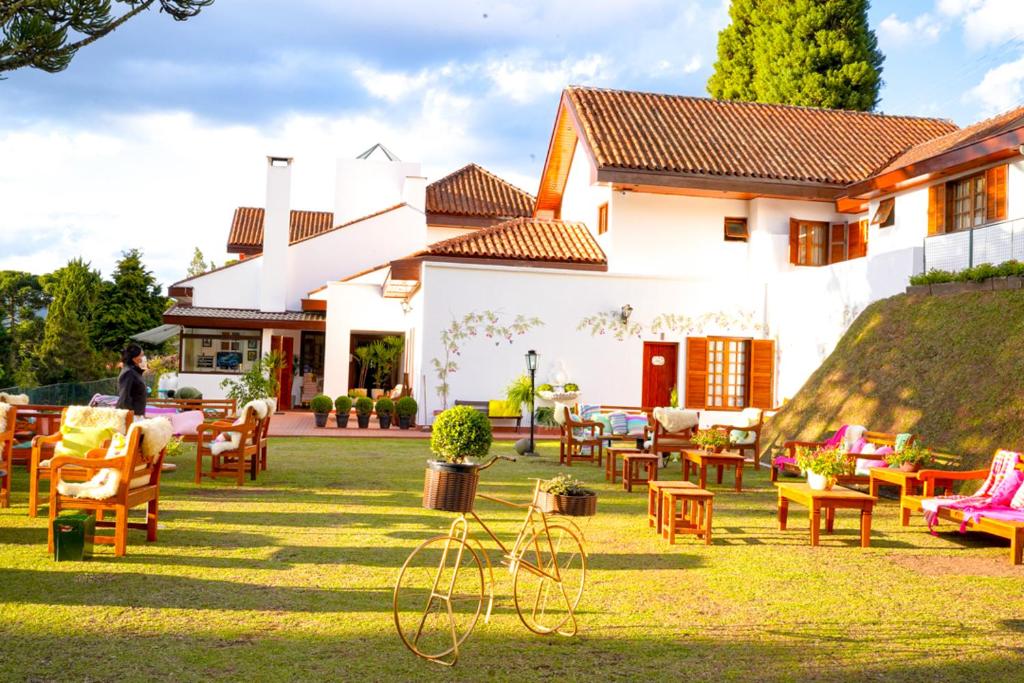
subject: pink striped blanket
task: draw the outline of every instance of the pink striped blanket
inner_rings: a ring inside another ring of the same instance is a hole
[[[958,510],[964,514],[960,527],[961,533],[965,532],[968,524],[984,517],[1009,521],[1024,521],[1024,511],[1010,506],[1024,482],[1024,473],[1016,469],[1021,454],[1000,449],[995,456],[987,478],[978,490],[971,496],[960,495],[935,497],[922,500],[921,506],[930,531],[934,534],[939,519],[938,514],[940,509]]]

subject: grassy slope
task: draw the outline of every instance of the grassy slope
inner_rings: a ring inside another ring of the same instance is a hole
[[[967,463],[985,465],[997,447],[1024,449],[1024,291],[920,297],[896,296],[873,304],[860,315],[829,357],[788,404],[770,421],[769,437],[814,439],[844,423],[863,424],[876,431],[917,432],[928,446],[962,455]]]
[[[455,671],[419,661],[400,645],[390,617],[391,588],[401,562],[418,542],[445,529],[451,516],[419,507],[426,447],[422,441],[292,439],[271,441],[271,469],[256,483],[237,488],[225,482],[194,487],[188,456],[177,459],[181,469],[165,481],[159,542],[147,545],[141,532],[132,532],[128,557],[115,559],[105,547],[91,563],[53,563],[45,552],[45,521],[27,519],[26,474],[16,471],[13,506],[0,514],[0,680],[150,681],[441,680],[669,680],[1018,681],[1024,663],[1022,569],[1008,566],[1006,542],[984,537],[962,537],[947,526],[942,537],[929,536],[917,518],[911,528],[900,528],[894,503],[884,501],[876,511],[872,549],[859,549],[855,514],[839,512],[835,536],[823,536],[822,548],[808,548],[806,516],[793,509],[788,532],[778,531],[774,515],[775,495],[763,471],[745,473],[743,494],[716,485],[714,546],[685,539],[671,548],[646,527],[644,494],[604,483],[598,468],[577,466],[571,472],[595,485],[600,493],[599,514],[585,525],[591,570],[580,611],[581,634],[573,639],[531,636],[519,622],[510,603],[511,580],[507,572],[498,571],[498,602],[491,623],[477,627]],[[485,473],[480,487],[518,501],[527,497],[533,476],[548,477],[558,471],[555,447],[542,443],[543,458],[501,464]],[[477,508],[507,539],[518,515],[486,502]],[[678,464],[666,476],[678,477]]]

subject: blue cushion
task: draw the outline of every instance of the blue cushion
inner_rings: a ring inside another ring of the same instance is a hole
[[[608,415],[604,414],[595,414],[592,419],[595,422],[600,423],[603,427],[602,434],[612,434],[612,427],[611,422]]]
[[[624,412],[615,412],[608,415],[611,426],[611,433],[617,435],[624,435],[629,433],[628,415]]]
[[[646,415],[629,415],[627,419],[628,434],[633,435],[643,435],[644,431],[647,427],[648,423]]]
[[[600,412],[600,405],[584,404],[581,407],[581,415],[583,420],[590,421],[594,420],[596,415]]]

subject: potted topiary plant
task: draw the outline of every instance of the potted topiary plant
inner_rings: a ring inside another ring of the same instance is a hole
[[[197,388],[186,386],[178,389],[175,394],[175,398],[184,399],[203,399],[203,394]]]
[[[593,516],[596,512],[597,493],[587,488],[581,481],[577,480],[566,474],[561,474],[551,479],[540,483],[536,503],[545,513],[557,513],[572,516]]]
[[[332,400],[326,395],[321,394],[313,397],[310,401],[310,407],[314,414],[316,426],[321,428],[326,426],[328,416],[333,406]]]
[[[719,453],[729,444],[728,434],[721,430],[710,429],[697,431],[692,440],[695,444],[705,451]]]
[[[418,403],[410,396],[405,396],[398,399],[395,403],[395,412],[398,418],[398,425],[400,429],[406,430],[410,429],[418,410]]]
[[[797,464],[807,475],[808,486],[815,490],[831,490],[835,484],[838,476],[848,474],[852,461],[840,447],[822,448],[797,447]]]
[[[353,402],[351,398],[345,395],[336,398],[334,403],[336,414],[336,424],[338,428],[346,428],[348,423]]]
[[[923,466],[929,465],[934,459],[931,450],[917,443],[912,443],[905,446],[902,450],[885,456],[885,460],[889,467],[898,468],[902,471],[907,472],[916,472]]]
[[[375,411],[377,415],[380,429],[389,429],[391,425],[391,421],[394,410],[394,402],[389,398],[385,396],[377,400],[375,406]]]
[[[357,418],[358,428],[363,429],[368,428],[370,418],[374,404],[373,400],[365,396],[359,396],[354,403]]]
[[[431,438],[431,450],[438,458],[427,461],[424,484],[423,503],[424,508],[456,512],[471,512],[479,478],[478,465],[468,459],[487,455],[492,442],[491,424],[486,415],[469,406],[456,406],[441,413],[434,421]]]

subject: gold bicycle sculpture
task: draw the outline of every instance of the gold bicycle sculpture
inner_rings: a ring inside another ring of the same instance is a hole
[[[403,643],[419,657],[448,666],[454,665],[458,659],[461,647],[476,625],[486,600],[485,624],[489,620],[494,600],[494,570],[482,544],[468,532],[471,516],[503,552],[502,564],[511,572],[515,608],[525,627],[536,634],[572,636],[577,632],[575,611],[584,590],[587,559],[581,532],[571,518],[547,513],[539,504],[541,480],[536,480],[531,503],[522,504],[479,493],[475,497],[526,511],[526,516],[511,547],[506,546],[472,509],[459,513],[446,533],[426,540],[411,553],[401,568],[393,594],[393,611],[396,628]],[[478,472],[487,469],[499,459],[515,461],[513,457],[497,456],[478,468]]]

